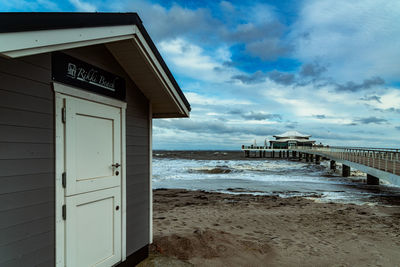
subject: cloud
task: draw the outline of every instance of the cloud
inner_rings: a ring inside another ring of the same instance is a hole
[[[232,99],[224,98],[224,99],[208,96],[202,95],[192,92],[188,92],[184,94],[192,105],[196,105],[200,106],[204,105],[209,106],[231,106],[246,105],[250,105],[251,103],[250,101],[242,99],[242,100],[235,98],[237,99]]]
[[[246,50],[244,50],[250,54],[250,55],[261,58],[263,60],[276,60],[279,56],[283,56],[287,54],[289,52],[290,48],[287,46],[283,45],[279,39],[274,38],[272,39],[264,39],[262,40],[249,43],[246,46]]]
[[[380,85],[384,85],[386,83],[385,82],[382,78],[378,77],[374,77],[370,79],[365,79],[362,83],[358,84],[357,84],[353,82],[347,82],[347,83],[343,85],[337,84],[335,89],[337,90],[335,91],[343,91],[356,92],[358,91],[370,89]]]
[[[276,134],[277,130],[264,125],[232,125],[225,123],[221,123],[221,121],[196,121],[189,119],[181,120],[183,119],[177,120],[156,120],[153,126],[167,129],[171,129],[183,131],[218,135],[221,134],[243,134],[250,135],[265,136],[273,134]]]
[[[247,84],[254,84],[261,83],[265,81],[267,76],[266,74],[260,71],[258,71],[250,75],[242,74],[235,75],[231,77],[231,79],[236,80],[240,80],[242,83]]]
[[[395,129],[400,131],[400,126],[396,126]]]
[[[95,5],[87,3],[83,1],[79,0],[69,0],[69,1],[76,9],[76,11],[83,12],[95,12],[97,9]]]
[[[306,77],[310,77],[314,78],[318,77],[324,72],[327,70],[325,67],[320,65],[320,64],[316,62],[314,63],[309,63],[302,65],[301,69],[299,73],[302,76]]]
[[[392,107],[385,110],[386,111],[397,113],[400,113],[400,109],[394,108]]]
[[[359,98],[360,100],[367,101],[375,101],[379,103],[383,103],[381,101],[381,97],[376,95],[369,95],[371,96],[366,96]]]
[[[241,114],[241,117],[248,120],[282,120],[282,116],[279,114],[268,114],[261,112],[253,112],[252,110],[252,112],[244,114]]]
[[[309,0],[302,3],[296,22],[291,25],[290,35],[294,45],[293,56],[302,61],[316,60],[324,66],[330,66],[327,75],[342,83],[349,80],[361,81],[367,77],[378,76],[388,81],[398,80],[400,76],[400,50],[398,46],[400,39],[400,23],[396,23],[399,17],[400,1],[374,0],[359,1],[337,0]]]
[[[357,119],[354,121],[364,124],[381,124],[389,122],[386,119],[374,117],[375,116],[370,116],[372,117],[368,117]]]
[[[324,119],[327,117],[325,115],[321,114],[316,114],[318,115],[314,115],[312,116],[318,119]]]
[[[182,38],[177,38],[172,40],[165,40],[159,43],[158,47],[161,53],[169,64],[171,68],[175,70],[175,72],[194,79],[210,82],[224,82],[230,79],[233,74],[239,72],[231,68],[224,67],[223,63],[229,59],[229,56],[223,48],[214,48],[212,54],[210,52],[199,45]]]
[[[247,120],[255,120],[259,121],[266,120],[282,120],[282,115],[278,114],[273,114],[262,112],[256,112],[252,111],[248,112],[238,109],[234,109],[226,113],[232,115],[238,115]]]
[[[268,78],[277,83],[285,85],[290,85],[294,83],[295,81],[295,75],[290,73],[281,72],[276,70],[267,73]]]
[[[0,4],[2,11],[2,12],[9,11],[15,12],[16,11],[20,11],[24,12],[33,11],[39,12],[48,11],[61,11],[61,10],[58,5],[54,2],[49,0],[40,0],[34,1],[16,0],[10,1],[0,0]]]

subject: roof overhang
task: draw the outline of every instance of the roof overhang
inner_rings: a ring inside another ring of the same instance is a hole
[[[93,45],[104,44],[137,86],[149,100],[152,106],[153,118],[189,117],[190,107],[188,102],[145,29],[136,13],[0,13],[0,25],[11,25],[4,22],[8,19],[13,19],[12,26],[4,27],[0,26],[0,55],[10,58],[15,58]],[[26,26],[17,24],[20,18],[24,21]],[[27,17],[32,16],[29,25]]]

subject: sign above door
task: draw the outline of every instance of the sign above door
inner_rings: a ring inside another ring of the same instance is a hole
[[[121,100],[125,100],[126,91],[125,86],[125,80],[121,77],[75,58],[60,52],[52,52],[52,79],[59,82],[108,96]]]

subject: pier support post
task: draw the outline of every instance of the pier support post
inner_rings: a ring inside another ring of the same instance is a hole
[[[318,164],[319,166],[320,162],[320,157],[321,156],[317,155],[315,157],[315,164]]]
[[[283,151],[279,150],[279,158],[282,158],[282,152]]]
[[[310,158],[310,156],[307,152],[305,155],[305,158],[306,162],[309,162]]]
[[[275,158],[275,151],[273,149],[272,154],[272,158]]]
[[[342,168],[342,177],[346,177],[350,176],[350,166],[344,165],[343,163]]]
[[[297,154],[296,156],[296,151],[292,151],[292,157],[295,158],[296,158]]]
[[[367,174],[367,184],[370,185],[379,185],[379,178],[376,177],[369,174]]]
[[[304,154],[300,153],[299,154],[298,160],[301,161],[302,161],[303,155]]]
[[[331,170],[335,170],[336,168],[336,162],[333,160],[331,160],[330,163],[330,168]]]

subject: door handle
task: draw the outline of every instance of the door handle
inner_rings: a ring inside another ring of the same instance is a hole
[[[119,168],[121,165],[118,163],[114,164],[112,164],[112,167],[115,168]]]

